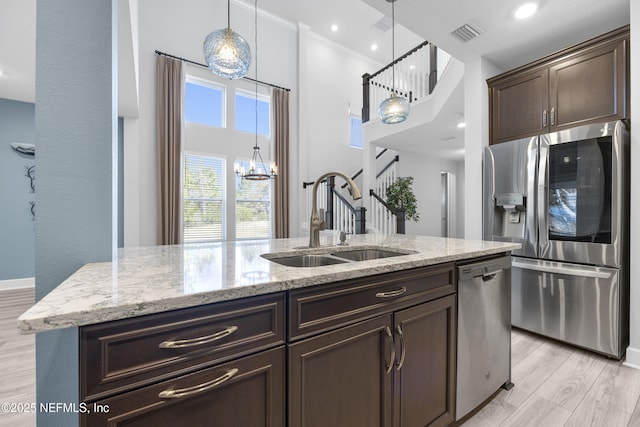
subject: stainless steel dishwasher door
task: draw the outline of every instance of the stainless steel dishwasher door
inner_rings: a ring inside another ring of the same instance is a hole
[[[503,385],[510,386],[511,326],[511,256],[501,257],[458,266],[458,340],[457,363],[457,388],[456,419],[459,420],[488,398]]]

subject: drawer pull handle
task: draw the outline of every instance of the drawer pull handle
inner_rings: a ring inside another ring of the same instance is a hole
[[[407,292],[407,288],[403,286],[399,289],[393,291],[383,292],[376,293],[375,297],[380,298],[392,298],[400,296]]]
[[[238,326],[230,326],[223,330],[207,336],[199,337],[191,339],[180,340],[170,341],[165,341],[159,344],[159,348],[168,349],[181,348],[188,347],[197,346],[213,342],[221,339],[233,333],[238,330]]]
[[[193,386],[180,389],[168,389],[163,391],[158,394],[158,397],[164,399],[174,399],[188,396],[204,392],[209,390],[231,379],[239,371],[237,368],[233,368],[221,376],[209,382]]]
[[[396,329],[400,337],[401,348],[401,352],[400,359],[397,363],[396,366],[396,370],[399,371],[402,369],[404,363],[406,352],[405,341],[403,332],[400,324],[396,325]]]
[[[390,344],[391,352],[389,362],[387,366],[386,367],[386,374],[390,374],[394,365],[395,357],[396,357],[395,344],[394,340],[393,335],[389,327],[385,327],[385,332],[389,340]]]

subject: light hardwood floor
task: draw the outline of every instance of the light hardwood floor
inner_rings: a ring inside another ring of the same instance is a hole
[[[480,411],[462,425],[465,427],[556,427],[640,427],[640,370],[625,367],[619,362],[539,336],[515,329],[512,333],[512,381],[516,386],[509,391],[500,390],[499,394]]]
[[[515,387],[509,391],[501,390],[498,395],[473,417],[463,424],[464,427],[505,427],[509,426],[526,427],[640,427],[640,371],[625,367],[619,362],[515,329],[512,333],[512,377]],[[0,388],[0,402],[29,404],[35,402],[35,335],[20,335],[16,327],[16,318],[33,304],[34,296],[33,290],[0,291]],[[35,427],[35,413],[4,413],[0,410],[0,426],[23,427]]]
[[[35,335],[22,335],[17,331],[16,318],[34,303],[34,289],[21,289],[0,291],[0,404],[7,403],[13,405],[13,409],[18,409],[16,405],[35,403]],[[23,427],[33,427],[36,423],[35,413],[24,412],[20,413],[5,412],[4,404],[0,409],[0,426]]]

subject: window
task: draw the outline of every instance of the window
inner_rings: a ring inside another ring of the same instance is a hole
[[[236,178],[236,239],[261,238],[271,238],[271,180],[255,181],[245,180],[238,176]],[[249,168],[249,161],[238,161],[240,167]],[[268,165],[267,161],[264,165]]]
[[[185,105],[184,107],[185,121],[198,123],[214,127],[224,127],[224,87],[216,85],[212,83],[189,78],[186,83],[185,88]]]
[[[224,239],[224,218],[225,159],[196,155],[186,154],[184,161],[183,206],[183,230],[184,242],[219,241]]]
[[[256,96],[252,93],[241,91],[237,91],[235,98],[235,108],[236,130],[254,133],[256,132]],[[269,97],[258,95],[257,102],[258,125],[257,134],[269,137],[270,133],[270,101]]]
[[[362,121],[360,116],[350,115],[350,146],[354,148],[363,148],[363,136]]]

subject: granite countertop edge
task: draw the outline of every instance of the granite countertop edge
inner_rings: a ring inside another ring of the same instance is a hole
[[[155,253],[163,250],[154,248],[123,251],[117,261],[86,264],[26,312],[18,318],[17,326],[21,333],[27,334],[94,324],[219,302],[296,289],[349,279],[486,256],[510,251],[519,248],[520,244],[476,241],[463,241],[459,239],[430,238],[430,243],[473,242],[479,247],[458,252],[434,255],[415,250],[415,246],[402,244],[402,238],[396,238],[390,243],[381,239],[359,238],[361,244],[346,249],[366,248],[375,246],[411,252],[408,256],[387,258],[310,268],[275,266],[266,280],[251,284],[236,286],[232,285],[214,289],[184,293],[177,291],[184,283],[174,283],[170,291],[165,294],[160,293],[157,297],[140,296],[141,289],[127,301],[126,295],[121,301],[113,302],[115,292],[106,292],[92,299],[90,295],[83,295],[65,305],[62,301],[73,299],[65,296],[75,290],[82,289],[89,293],[99,291],[113,284],[113,280],[91,280],[95,275],[94,271],[107,271],[119,263],[122,267],[117,276],[121,283],[129,275],[144,276],[143,267],[132,272],[127,271],[127,262],[135,257],[154,256],[145,254],[149,252]],[[261,253],[261,262],[271,264],[267,259],[281,253],[289,255],[307,252],[319,252],[315,250],[302,250],[295,245],[300,239],[277,239],[281,241],[291,240],[291,245],[269,245],[267,253]],[[124,284],[123,289],[134,289],[141,284]],[[171,275],[166,274],[166,281],[170,283]],[[162,255],[155,254],[156,259]],[[173,251],[179,253],[174,246]]]

